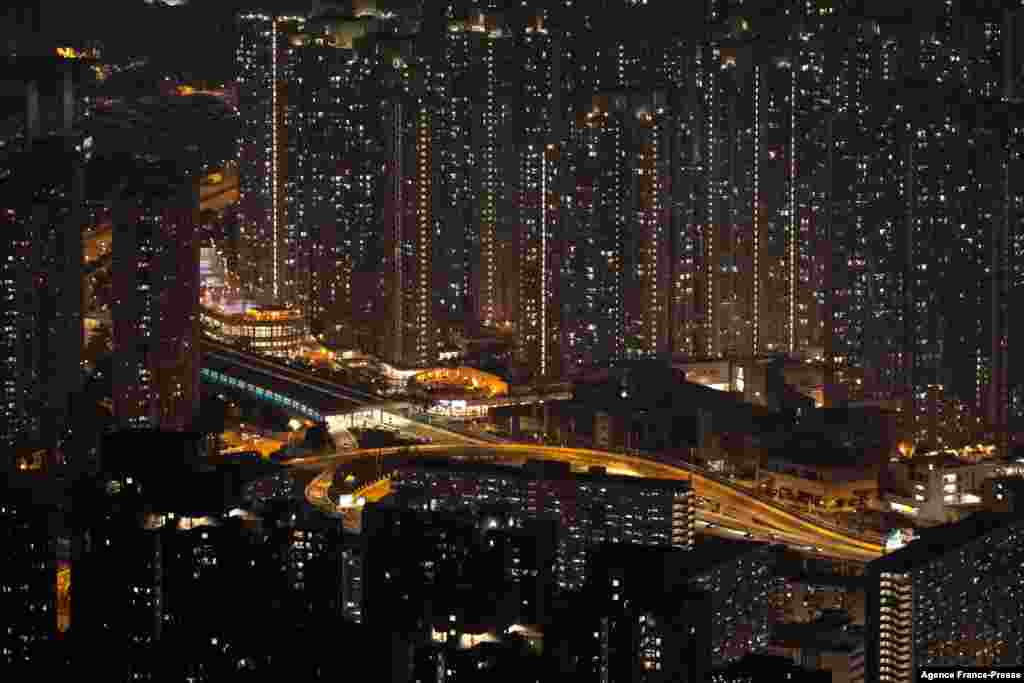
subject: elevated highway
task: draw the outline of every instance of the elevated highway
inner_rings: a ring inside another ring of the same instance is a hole
[[[461,446],[449,444],[433,444],[415,447],[357,450],[328,457],[295,459],[288,464],[298,467],[327,467],[306,489],[307,500],[329,513],[337,509],[326,497],[336,466],[364,457],[402,454],[461,457],[480,457],[513,464],[534,458],[562,461],[580,469],[602,465],[612,474],[657,478],[689,480],[700,498],[720,502],[720,513],[698,508],[698,529],[706,532],[780,542],[816,555],[863,562],[877,558],[884,551],[878,539],[827,525],[780,507],[740,487],[726,483],[683,464],[668,464],[631,456],[592,450],[518,444]],[[388,494],[388,484],[384,481],[361,489],[361,494],[369,500]]]
[[[883,552],[879,536],[856,532],[781,506],[769,499],[719,476],[689,464],[653,455],[640,457],[602,451],[527,444],[496,444],[468,435],[414,422],[399,414],[407,405],[337,383],[274,361],[203,340],[204,374],[209,381],[214,373],[234,386],[262,393],[299,414],[326,422],[332,430],[350,427],[358,420],[370,418],[432,433],[434,444],[377,449],[350,449],[331,455],[289,460],[291,467],[323,471],[305,491],[310,502],[330,512],[336,509],[326,497],[335,466],[364,457],[409,454],[480,457],[509,462],[537,458],[564,461],[578,468],[603,465],[612,474],[646,477],[690,480],[698,497],[719,503],[718,512],[699,510],[698,517],[714,534],[719,532],[775,539],[822,555],[862,561],[873,559]],[[375,496],[387,493],[386,483],[370,490]]]

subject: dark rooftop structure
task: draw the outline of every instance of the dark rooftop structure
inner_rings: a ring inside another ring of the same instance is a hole
[[[978,512],[962,520],[953,523],[918,530],[919,537],[898,550],[873,561],[869,566],[872,572],[904,573],[948,554],[957,548],[985,535],[1012,525],[1024,525],[1024,515],[1012,513]]]
[[[774,644],[783,647],[793,647],[832,652],[854,652],[864,647],[864,627],[852,625],[845,613],[841,615],[826,614],[822,618],[810,623],[780,623],[773,626],[772,640]]]
[[[597,404],[610,409],[627,408],[634,410],[674,408],[685,410],[700,408],[731,413],[738,419],[750,420],[752,415],[761,414],[767,411],[743,402],[740,398],[728,392],[721,391],[685,380],[685,372],[675,369],[668,362],[653,360],[630,362],[589,375],[585,380],[574,384],[574,400]]]
[[[790,683],[831,683],[833,674],[829,671],[813,671],[801,668],[785,657],[758,654],[748,656],[738,662],[712,673],[709,680],[713,683],[751,683],[765,681],[784,681]]]
[[[713,537],[699,537],[692,550],[686,550],[664,546],[644,546],[620,543],[603,544],[591,552],[591,562],[596,566],[637,569],[645,576],[643,583],[658,587],[676,585],[679,580],[700,576],[719,566],[732,562],[750,553],[761,551],[779,551],[778,547],[765,543],[735,540]]]
[[[29,82],[36,81],[40,84],[40,89],[44,90],[47,84],[58,83],[65,73],[70,74],[75,84],[93,79],[92,61],[85,59],[69,60],[55,55],[49,56],[0,56],[0,92],[9,92],[12,87],[22,87]]]
[[[143,505],[180,513],[216,513],[241,505],[244,485],[280,469],[277,465],[249,461],[236,462],[217,457],[207,459],[202,452],[203,435],[185,432],[166,432],[150,430],[126,430],[105,435],[102,449],[102,469],[104,477],[135,487],[140,501]]]

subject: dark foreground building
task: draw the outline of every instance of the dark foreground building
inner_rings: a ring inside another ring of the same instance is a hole
[[[1024,637],[1024,519],[1017,514],[979,513],[960,522],[930,529],[903,548],[868,564],[865,681],[902,683],[916,680],[921,666],[975,666],[981,664],[1007,665],[1022,662]]]

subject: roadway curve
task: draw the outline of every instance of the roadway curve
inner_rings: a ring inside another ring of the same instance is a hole
[[[500,456],[536,457],[567,462],[579,466],[602,465],[613,473],[620,472],[637,476],[690,480],[697,495],[719,501],[730,519],[741,528],[819,548],[822,554],[863,560],[878,557],[884,550],[877,540],[832,527],[774,504],[752,492],[683,463],[670,463],[639,457],[601,451],[526,444],[494,444],[461,435],[458,445],[449,443],[385,449],[351,450],[334,455],[292,460],[289,464],[298,467],[332,467],[345,461],[369,455],[390,455],[402,452],[440,452],[464,449],[488,451]],[[240,352],[204,338],[203,344],[207,352],[253,370],[284,379],[363,406],[385,403],[382,398],[319,378],[287,366]],[[321,476],[307,490],[307,499],[323,507],[327,488]],[[450,440],[455,436],[445,430],[437,430]],[[700,512],[712,522],[712,514]]]
[[[322,508],[331,504],[324,499],[336,465],[363,457],[377,455],[394,455],[405,452],[421,453],[470,452],[491,453],[502,459],[523,459],[531,457],[561,461],[580,467],[599,465],[607,467],[610,472],[669,479],[690,480],[697,495],[719,501],[725,514],[715,514],[698,509],[698,518],[726,528],[735,527],[795,546],[807,546],[826,556],[865,561],[877,558],[884,551],[880,545],[853,534],[829,528],[765,501],[741,488],[718,481],[686,467],[651,461],[638,457],[592,450],[520,444],[457,446],[450,444],[433,444],[405,448],[363,449],[326,457],[298,459],[289,463],[298,466],[328,466],[327,470],[314,480],[306,490],[308,501]]]

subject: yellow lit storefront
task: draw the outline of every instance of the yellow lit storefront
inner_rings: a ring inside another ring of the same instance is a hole
[[[469,392],[488,397],[508,395],[508,384],[499,377],[493,374],[469,367],[457,367],[455,368],[437,368],[423,371],[415,375],[415,380],[417,384],[442,392],[446,390],[454,390],[458,392]]]

